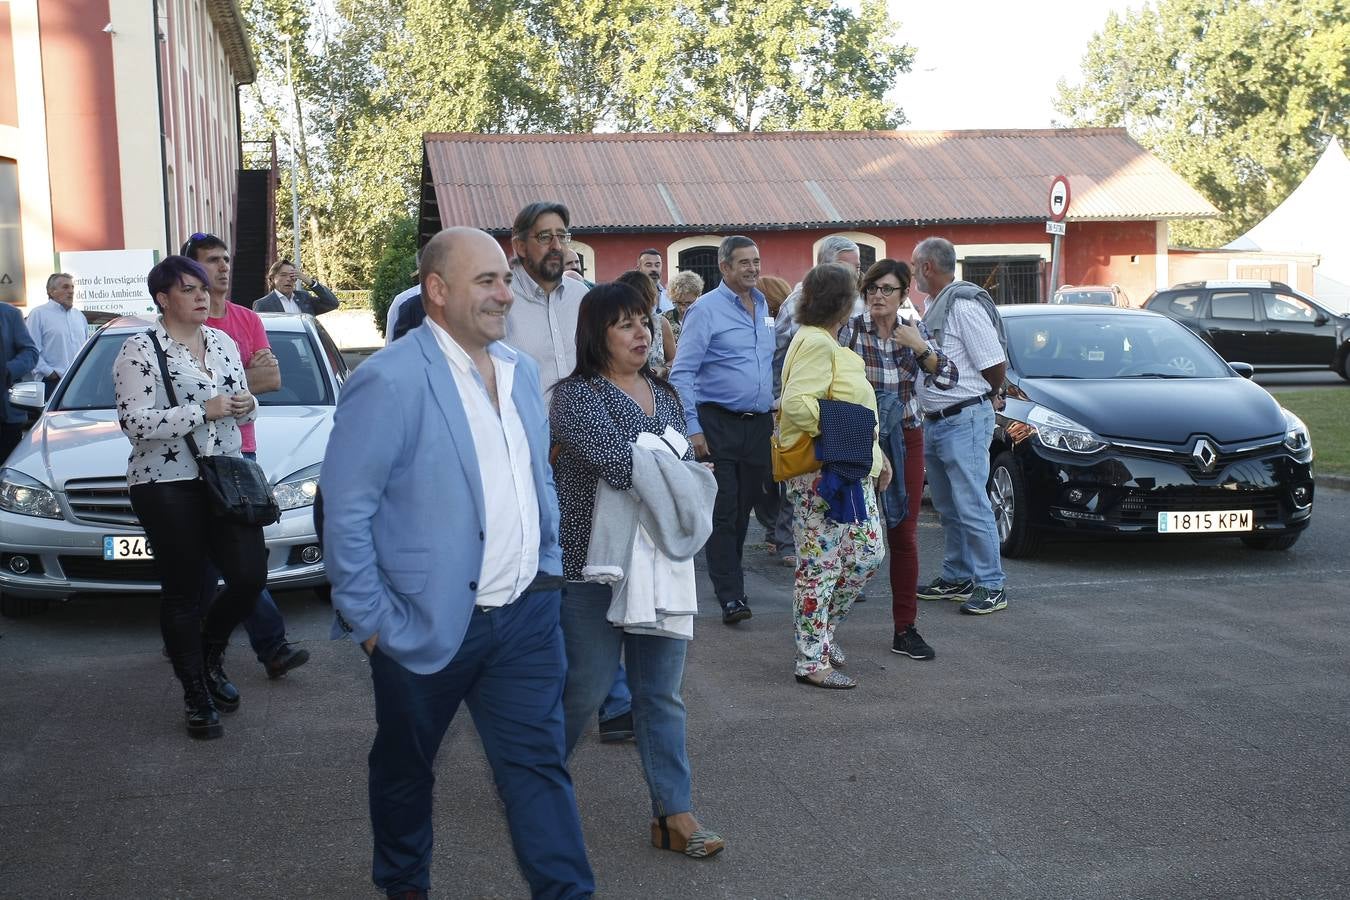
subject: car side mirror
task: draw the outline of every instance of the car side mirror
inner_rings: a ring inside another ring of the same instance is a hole
[[[1324,313],[1319,312],[1314,319],[1314,324],[1319,327],[1329,323],[1329,317]]]
[[[44,383],[39,381],[30,381],[16,384],[9,389],[9,400],[13,405],[23,408],[35,410],[40,410],[45,406],[46,400]]]
[[[1254,374],[1254,367],[1250,364],[1243,362],[1230,362],[1229,367],[1235,373],[1246,379],[1251,379]]]

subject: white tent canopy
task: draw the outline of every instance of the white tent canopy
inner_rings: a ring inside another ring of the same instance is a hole
[[[1319,254],[1321,263],[1314,269],[1314,295],[1333,310],[1350,312],[1350,214],[1350,164],[1337,139],[1333,137],[1319,160],[1301,184],[1273,211],[1244,235],[1225,246],[1231,250]]]

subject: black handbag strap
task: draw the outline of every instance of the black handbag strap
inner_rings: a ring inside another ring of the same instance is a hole
[[[167,366],[167,355],[154,330],[149,328],[146,333],[149,337],[154,347],[169,406],[173,407],[178,405],[176,394]],[[200,466],[202,455],[190,431],[184,438],[190,451]]]

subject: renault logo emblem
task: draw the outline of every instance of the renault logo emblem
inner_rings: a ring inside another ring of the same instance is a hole
[[[1218,459],[1218,453],[1215,447],[1208,439],[1200,438],[1196,443],[1191,455],[1202,472],[1207,474],[1212,472]]]

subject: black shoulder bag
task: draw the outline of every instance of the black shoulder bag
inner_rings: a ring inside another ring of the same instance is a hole
[[[239,524],[255,526],[268,525],[280,520],[280,510],[270,485],[260,465],[250,459],[225,455],[206,456],[202,454],[190,432],[185,438],[187,444],[198,465],[202,480],[206,487],[213,513],[220,518]],[[178,406],[176,395],[168,369],[166,353],[153,330],[148,330],[148,334],[154,346],[165,390],[170,406]]]

